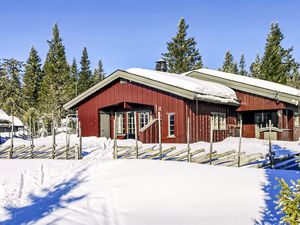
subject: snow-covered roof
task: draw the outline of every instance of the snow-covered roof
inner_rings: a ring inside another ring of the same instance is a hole
[[[9,117],[10,118],[6,113],[7,112],[4,112],[1,108],[0,110],[0,120],[3,121],[9,121]]]
[[[24,126],[21,120],[17,117],[13,116],[14,122],[14,126],[16,126],[20,127],[21,125],[21,127]],[[9,116],[9,121],[12,122],[12,118],[10,117]]]
[[[205,81],[190,77],[177,74],[137,68],[133,68],[125,70],[118,70],[114,72],[105,79],[92,87],[75,98],[65,104],[64,107],[65,109],[69,109],[77,106],[88,97],[107,85],[113,81],[117,79],[122,78],[126,80],[133,81],[144,85],[162,90],[180,96],[190,99],[196,99],[202,101],[210,102],[220,104],[239,105],[235,92],[230,88],[221,84]]]
[[[295,88],[273,82],[245,76],[229,73],[219,71],[210,69],[202,68],[204,69],[200,69],[185,73],[181,74],[183,75],[190,76],[194,73],[192,72],[197,72],[203,74],[213,77],[235,82],[236,86],[238,86],[238,83],[252,86],[254,87],[277,92],[295,96],[296,97],[300,97],[300,90]]]
[[[179,74],[163,72],[154,70],[150,70],[137,68],[131,68],[126,70],[127,72],[153,80],[169,85],[170,85],[184,89],[193,92],[199,96],[203,97],[204,96],[213,100],[219,101],[225,103],[236,102],[237,98],[236,93],[230,88],[221,84],[201,80],[186,76],[183,76]]]

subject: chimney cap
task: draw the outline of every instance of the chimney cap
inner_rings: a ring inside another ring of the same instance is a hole
[[[160,62],[166,63],[166,61],[162,58],[159,59],[159,60],[154,63],[162,63]]]
[[[161,58],[162,59],[160,59],[154,63],[156,63],[156,65],[155,70],[165,72],[167,72],[167,62]]]

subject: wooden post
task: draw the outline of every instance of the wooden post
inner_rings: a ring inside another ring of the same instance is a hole
[[[271,130],[272,124],[270,119],[269,121],[269,138],[268,136],[269,140],[269,153],[270,167],[273,168],[274,168],[274,156],[272,151],[271,136]]]
[[[188,162],[191,162],[190,146],[190,119],[191,118],[187,117],[187,150],[188,158]]]
[[[36,136],[35,124],[35,120],[33,120],[32,124],[33,126],[33,130],[32,135],[33,133],[33,137]]]
[[[118,158],[117,153],[117,131],[116,116],[117,115],[115,112],[114,117],[113,123],[114,125],[114,147],[113,151],[114,149],[113,155],[114,159],[117,159]]]
[[[136,151],[136,157],[138,160],[138,138],[137,123],[137,113],[135,110],[134,114],[134,118],[135,128],[135,137]]]
[[[213,116],[210,116],[210,166],[212,163],[212,159],[213,145]]]
[[[158,113],[158,124],[159,132],[158,130],[159,138],[159,146],[160,160],[162,159],[162,141],[161,126],[161,115],[159,111]]]
[[[31,158],[33,158],[33,151],[34,145],[33,141],[32,126],[32,119],[30,115],[29,120],[29,125],[30,139],[30,150]]]
[[[78,161],[79,157],[79,149],[78,144],[75,144],[75,159],[77,159]]]
[[[79,128],[78,130],[79,126],[78,127],[79,124],[78,111],[77,109],[76,111],[76,132],[79,136]]]
[[[55,126],[54,113],[52,109],[52,159],[56,158],[55,157],[56,142],[55,137]]]
[[[68,159],[69,144],[69,140],[68,127],[68,114],[66,117],[66,159]]]
[[[14,143],[14,117],[12,113],[11,115],[11,146],[8,157],[10,159],[12,158]]]
[[[79,156],[78,156],[80,160],[82,157],[82,132],[81,127],[81,123],[79,120],[78,124],[79,134]]]
[[[242,134],[242,123],[243,125],[242,119],[242,115],[240,118],[239,124],[240,128],[239,137],[238,154],[238,167],[240,167],[240,163],[241,151]]]

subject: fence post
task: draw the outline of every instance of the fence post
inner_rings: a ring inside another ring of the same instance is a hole
[[[78,122],[79,128],[78,126],[79,132],[79,156],[78,156],[80,160],[82,157],[82,133],[81,126],[81,122],[80,121]]]
[[[188,162],[191,162],[190,146],[190,119],[191,118],[187,117],[187,147],[188,153],[187,151],[188,155]]]
[[[78,161],[79,157],[79,149],[78,144],[75,144],[75,159],[77,159]]]
[[[161,115],[159,111],[158,114],[158,126],[159,130],[158,135],[159,133],[159,147],[160,157],[160,161],[162,158],[162,139],[161,135],[162,137],[161,130]]]
[[[137,113],[135,110],[134,114],[134,118],[135,128],[135,137],[136,151],[136,157],[138,160],[138,138],[137,123]]]
[[[275,164],[274,166],[275,163],[274,160],[274,154],[272,150],[271,135],[271,130],[272,124],[270,119],[269,122],[269,153],[270,167],[273,168],[274,168]]]
[[[114,117],[113,123],[114,125],[114,142],[113,155],[114,159],[117,159],[118,158],[117,153],[117,136],[116,138],[117,131],[116,116],[117,115],[115,112]]]
[[[12,113],[11,116],[11,146],[8,156],[9,160],[10,159],[12,158],[14,143],[14,117]]]
[[[68,159],[69,144],[68,128],[68,114],[66,117],[66,159]]]
[[[33,158],[33,151],[34,145],[33,141],[32,126],[32,119],[30,115],[29,120],[29,125],[30,139],[30,150],[31,158]]]
[[[55,157],[56,142],[55,137],[55,126],[54,113],[52,109],[52,159],[56,158]]]
[[[240,157],[241,152],[241,148],[242,134],[242,126],[243,122],[242,121],[242,117],[240,117],[240,125],[239,123],[240,127],[239,138],[238,153],[238,167],[240,167],[240,159],[241,155]]]
[[[214,117],[210,116],[210,166],[212,163],[212,159],[213,145],[213,118]]]

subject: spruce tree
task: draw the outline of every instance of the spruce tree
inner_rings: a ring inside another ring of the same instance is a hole
[[[280,213],[284,215],[280,218],[283,224],[298,225],[300,224],[300,180],[296,181],[298,182],[291,181],[292,185],[290,186],[286,183],[284,179],[276,179],[278,180],[281,187],[280,193],[277,197],[278,199],[276,203],[278,204],[277,209],[280,209]]]
[[[279,27],[278,23],[271,23],[271,29],[266,41],[265,50],[264,54],[262,58],[260,70],[261,72],[261,78],[267,80],[283,84],[286,84],[291,74],[294,67],[299,67],[298,63],[294,59],[291,54],[294,48],[284,49],[281,45],[281,43],[284,38],[284,36]]]
[[[32,47],[30,51],[29,57],[25,65],[25,69],[23,81],[23,93],[26,98],[26,109],[35,108],[37,111],[38,97],[41,86],[42,77],[41,60],[39,56],[38,57],[38,53],[34,47]]]
[[[0,87],[1,85],[0,97],[1,101],[0,102],[0,108],[7,112],[8,114],[12,114],[19,117],[23,116],[24,110],[24,97],[21,90],[21,79],[23,68],[23,63],[15,59],[11,58],[12,59],[4,59],[1,68],[1,80]]]
[[[242,54],[239,62],[239,69],[238,74],[245,76],[248,76],[248,72],[247,72],[245,67],[246,67],[245,61],[244,54]]]
[[[70,74],[72,82],[73,88],[75,90],[74,92],[74,96],[77,96],[78,94],[78,69],[76,59],[74,58],[72,62],[72,64],[70,70]]]
[[[197,43],[194,37],[187,38],[187,30],[189,26],[185,22],[184,18],[181,18],[178,25],[178,31],[175,37],[173,37],[171,41],[167,43],[167,53],[162,54],[163,58],[167,63],[168,71],[172,73],[181,73],[193,70],[202,68],[203,64],[202,63],[202,58],[199,51],[196,47]]]
[[[99,60],[98,63],[98,67],[94,69],[94,72],[92,78],[92,83],[91,87],[92,86],[103,80],[105,78],[105,74],[104,72],[102,60]]]
[[[87,90],[91,85],[92,84],[91,79],[92,73],[90,69],[90,61],[88,57],[88,53],[86,47],[84,47],[80,63],[81,65],[81,69],[79,73],[78,84],[78,92],[79,94]]]
[[[67,61],[65,53],[65,48],[62,42],[59,32],[58,26],[56,23],[53,28],[53,35],[52,39],[48,42],[49,48],[43,69],[44,74],[42,82],[41,89],[39,97],[39,102],[41,110],[48,116],[53,110],[54,114],[60,118],[64,116],[63,104],[70,100],[72,96],[73,89],[69,71],[69,67]]]
[[[234,58],[232,54],[231,55],[230,51],[227,51],[225,55],[223,64],[221,68],[219,70],[224,72],[236,74],[238,73],[238,69],[237,64],[234,60]]]
[[[257,54],[255,60],[250,66],[250,74],[248,74],[252,77],[257,78],[261,78],[260,65],[261,67],[261,60],[259,56],[259,54]]]

